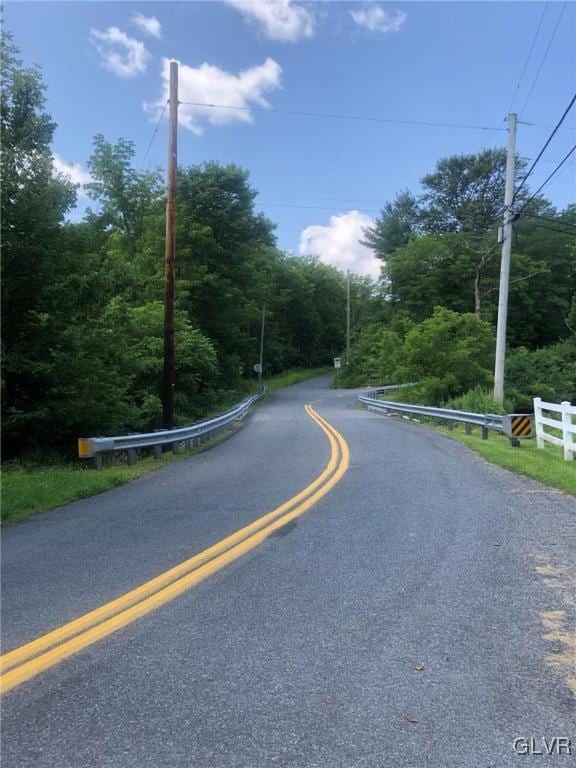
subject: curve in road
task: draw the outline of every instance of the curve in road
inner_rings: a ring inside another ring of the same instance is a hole
[[[262,543],[271,535],[305,512],[334,487],[348,469],[349,461],[349,449],[343,437],[310,406],[306,404],[305,411],[322,429],[330,441],[331,455],[326,468],[312,483],[279,507],[209,548],[116,599],[28,643],[0,656],[0,690],[4,693],[170,601]]]

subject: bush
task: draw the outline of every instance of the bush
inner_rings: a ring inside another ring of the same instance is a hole
[[[556,344],[533,351],[523,348],[516,349],[507,359],[506,378],[507,395],[514,401],[515,409],[531,411],[533,407],[533,397],[540,397],[547,401],[560,402],[566,400],[576,403],[576,337]]]
[[[511,413],[515,411],[515,404],[513,400],[505,398],[503,405],[494,399],[492,390],[479,386],[477,386],[460,396],[453,398],[444,403],[444,407],[465,411],[480,413],[491,413],[500,414]]]
[[[360,337],[353,347],[349,366],[340,378],[340,385],[359,385],[418,382],[412,391],[415,399],[425,404],[438,404],[449,398],[457,396],[478,385],[487,387],[491,381],[494,341],[489,323],[477,320],[472,314],[460,314],[437,306],[432,316],[417,324],[403,320],[393,324],[387,329],[372,327]]]

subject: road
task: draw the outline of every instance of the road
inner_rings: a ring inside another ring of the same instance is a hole
[[[570,737],[575,752],[576,504],[572,498],[483,462],[459,443],[425,428],[358,409],[354,392],[331,390],[325,377],[279,391],[253,413],[240,431],[211,450],[185,459],[126,485],[13,526],[3,531],[3,652],[8,652],[146,583],[275,509],[311,484],[336,457],[341,474],[315,504],[179,595],[17,685],[3,696],[3,768],[265,768],[284,765],[299,768],[503,768],[546,761],[546,765],[572,765],[576,756],[526,757],[513,752],[513,739],[533,737],[542,752],[542,737]],[[343,437],[351,455],[345,467],[342,447],[336,455],[326,432],[303,408],[307,403]]]

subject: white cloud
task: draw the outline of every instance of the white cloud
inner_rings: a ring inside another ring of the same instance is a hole
[[[358,25],[374,32],[380,32],[384,33],[391,32],[398,32],[404,24],[407,16],[405,12],[398,10],[391,12],[387,11],[378,4],[373,3],[358,11],[350,11],[352,17]]]
[[[76,163],[67,163],[57,154],[53,154],[53,167],[55,172],[67,177],[73,184],[78,184],[83,185],[91,182],[92,178],[88,172],[84,170],[80,164]],[[82,187],[78,191],[79,196],[85,196]]]
[[[91,41],[101,57],[103,65],[109,70],[122,77],[132,77],[138,74],[145,72],[150,55],[143,43],[131,37],[116,27],[110,27],[105,31],[91,30]]]
[[[139,12],[132,15],[132,24],[137,27],[142,31],[147,34],[158,39],[162,37],[161,25],[158,19],[154,16],[148,17]]]
[[[209,123],[215,126],[221,126],[235,122],[252,123],[253,119],[250,108],[252,104],[261,107],[270,106],[263,93],[280,88],[281,66],[272,59],[268,58],[262,65],[253,67],[234,75],[207,63],[195,68],[179,63],[179,101],[206,104],[216,104],[231,108],[227,109],[196,106],[184,103],[179,105],[179,123],[199,136],[203,131],[203,123]],[[163,94],[160,100],[151,104],[144,104],[145,110],[157,115],[164,106],[169,97],[169,78],[170,60],[164,58],[162,68]]]
[[[268,39],[286,42],[294,42],[302,38],[310,38],[314,32],[315,18],[311,11],[301,5],[297,5],[290,0],[225,0],[228,4],[240,11],[244,16],[257,21]]]
[[[379,278],[381,262],[373,254],[372,250],[360,242],[364,237],[364,230],[375,223],[372,218],[354,209],[345,213],[332,215],[328,226],[316,225],[309,226],[302,231],[300,238],[299,251],[300,255],[315,255],[324,263],[362,275],[367,275],[373,278]]]

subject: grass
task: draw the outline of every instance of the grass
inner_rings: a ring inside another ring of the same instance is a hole
[[[90,466],[81,462],[43,464],[11,462],[5,464],[2,471],[1,498],[1,514],[2,524],[9,524],[22,521],[33,515],[64,505],[73,501],[91,496],[121,485],[190,454],[211,447],[231,433],[223,433],[217,438],[198,447],[175,454],[167,451],[158,461],[151,457],[142,458],[134,466],[128,466],[120,456],[111,456],[105,463],[102,471],[96,471]],[[279,389],[329,372],[331,368],[317,368],[313,369],[287,371],[266,381],[268,388],[267,396]],[[220,410],[225,410],[234,404],[226,402]]]
[[[465,434],[463,425],[455,423],[453,431],[441,426],[434,426],[429,422],[425,422],[427,426],[462,442],[489,462],[576,496],[576,462],[565,461],[561,448],[546,444],[544,449],[537,448],[535,439],[522,439],[519,448],[512,447],[508,437],[499,433],[490,431],[488,440],[482,440],[480,433],[476,432],[470,435]],[[401,402],[411,402],[405,391],[400,390],[381,394],[380,399]],[[562,436],[560,431],[549,428],[548,433]]]
[[[506,469],[528,477],[576,496],[576,462],[564,461],[562,449],[548,444],[543,450],[537,448],[535,439],[525,439],[520,441],[520,447],[512,447],[509,440],[506,436],[491,431],[488,440],[483,440],[478,432],[466,436],[463,425],[457,425],[452,432],[444,427],[430,427],[463,443],[486,460]]]
[[[67,464],[44,466],[24,466],[12,461],[2,469],[2,523],[7,524],[21,521],[31,516],[82,498],[86,498],[127,482],[135,478],[167,464],[185,454],[174,455],[167,453],[159,460],[148,457],[131,466],[117,462],[107,465],[99,472],[84,464]]]

